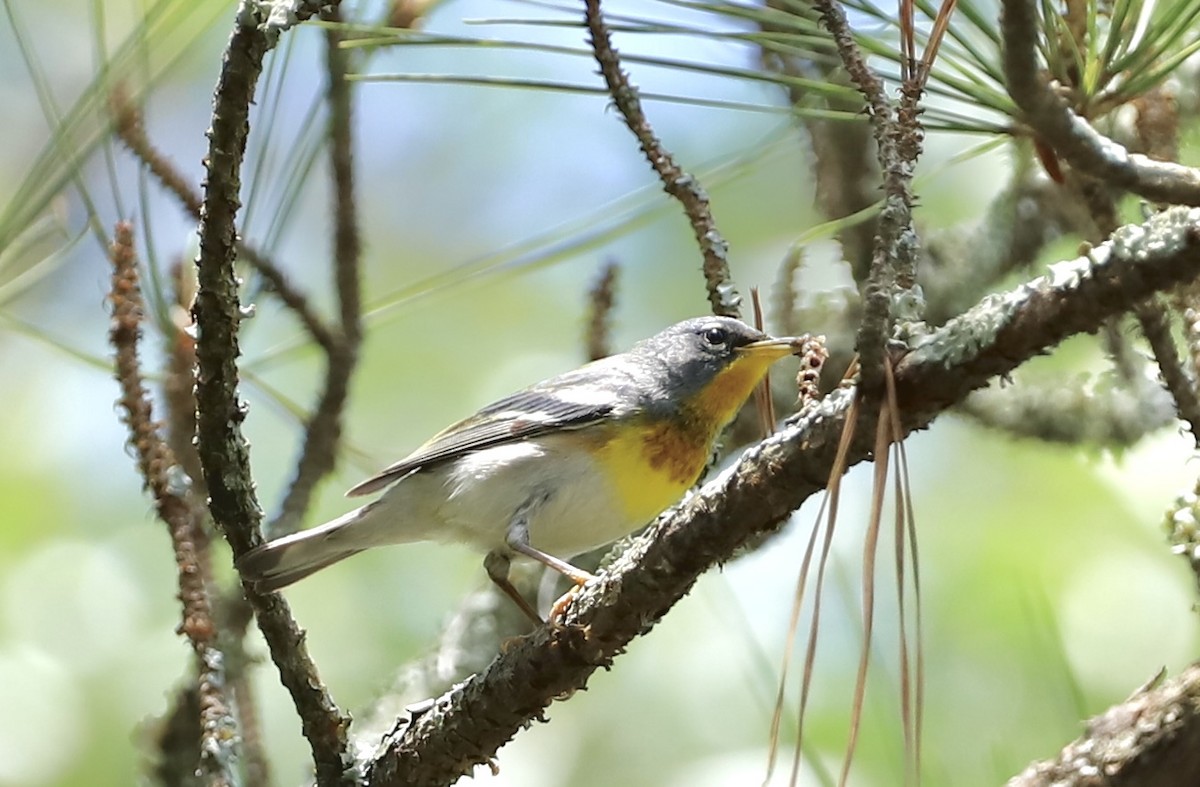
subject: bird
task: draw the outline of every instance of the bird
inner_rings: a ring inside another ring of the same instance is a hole
[[[628,349],[512,393],[439,432],[412,453],[347,491],[349,498],[383,492],[377,499],[319,526],[268,541],[244,553],[235,563],[244,582],[260,593],[273,592],[371,547],[428,540],[466,543],[485,552],[484,566],[489,578],[537,624],[543,619],[508,580],[513,558],[537,560],[581,586],[595,577],[567,560],[636,531],[680,499],[698,481],[710,459],[715,442],[775,361],[800,350],[802,337],[772,337],[734,318],[716,316],[685,319]]]

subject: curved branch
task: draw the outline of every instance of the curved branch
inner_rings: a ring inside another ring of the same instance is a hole
[[[140,112],[121,92],[115,91],[110,97],[110,104],[114,117],[114,127],[118,137],[155,177],[164,188],[178,199],[184,208],[196,219],[200,219],[201,197],[167,157],[154,147],[144,128]],[[239,255],[261,275],[268,290],[275,293],[284,305],[291,309],[316,342],[330,355],[337,350],[335,335],[313,308],[306,295],[295,286],[280,267],[264,253],[239,238],[237,245]]]
[[[559,698],[584,687],[592,671],[609,665],[632,639],[647,632],[689,589],[702,572],[727,559],[750,537],[776,529],[805,499],[825,487],[854,392],[840,389],[789,427],[746,452],[735,466],[662,518],[596,581],[581,589],[559,626],[544,627],[499,656],[488,668],[434,701],[419,715],[401,718],[365,767],[368,785],[432,785],[449,783],[491,757],[497,749]],[[1119,233],[1084,258],[1057,264],[1045,275],[1006,294],[992,296],[925,339],[897,365],[896,388],[905,433],[927,426],[940,413],[972,391],[1074,334],[1094,330],[1108,317],[1127,310],[1154,293],[1200,276],[1200,210],[1173,209]],[[860,430],[850,453],[851,464],[869,457],[872,436]]]
[[[1065,101],[1057,95],[1042,74],[1037,49],[1039,36],[1036,0],[1004,0],[1001,27],[1003,38],[1003,64],[1008,92],[1038,136],[1076,169],[1148,199],[1175,204],[1200,205],[1200,170],[1170,162],[1157,161],[1141,154],[1132,154],[1124,147],[1098,132],[1084,119],[1073,112]]]
[[[739,318],[741,299],[732,283],[728,262],[728,244],[717,228],[709,206],[709,198],[696,179],[679,167],[654,133],[642,110],[638,92],[622,70],[618,54],[612,45],[611,38],[600,9],[600,0],[585,0],[585,16],[594,55],[613,101],[629,128],[638,140],[643,153],[663,184],[664,190],[680,203],[692,227],[704,259],[703,268],[709,300],[714,314]]]

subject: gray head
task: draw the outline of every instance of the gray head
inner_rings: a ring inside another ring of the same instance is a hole
[[[660,390],[655,391],[654,399],[686,400],[709,384],[741,355],[761,349],[786,347],[791,340],[774,340],[766,334],[738,320],[726,317],[711,316],[689,319],[675,324],[656,335],[637,343],[627,354],[644,368],[654,368],[662,381]],[[771,354],[777,357],[788,354],[788,350],[772,349]]]

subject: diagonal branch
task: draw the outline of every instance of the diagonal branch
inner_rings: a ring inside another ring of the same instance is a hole
[[[1157,686],[1148,686],[1088,722],[1084,734],[1064,748],[1055,759],[1035,763],[1006,783],[1008,787],[1054,787],[1061,785],[1108,787],[1191,787],[1200,782],[1200,665],[1191,665],[1180,675]]]
[[[1163,385],[1173,398],[1179,418],[1188,424],[1194,444],[1200,447],[1200,400],[1197,396],[1194,382],[1187,373],[1181,361],[1172,335],[1166,305],[1159,299],[1153,299],[1137,307],[1135,314],[1154,355]]]
[[[709,198],[695,177],[680,168],[654,133],[642,109],[637,90],[622,69],[618,53],[613,47],[609,31],[601,13],[600,0],[585,0],[585,16],[594,55],[613,101],[626,123],[637,139],[643,153],[663,184],[664,190],[681,204],[690,223],[704,259],[703,268],[709,300],[714,314],[739,318],[741,299],[732,283],[728,263],[728,244],[717,228],[709,206]]]
[[[261,515],[250,470],[248,446],[239,427],[246,410],[238,395],[238,327],[241,311],[234,261],[236,250],[235,218],[239,207],[240,172],[249,128],[249,109],[265,55],[282,31],[319,10],[304,3],[286,10],[283,4],[274,4],[266,20],[256,16],[266,7],[246,0],[241,4],[216,87],[206,163],[206,182],[199,229],[198,290],[193,311],[198,331],[197,363],[198,448],[210,497],[210,511],[237,557],[262,541],[259,529]],[[260,595],[247,587],[246,593],[280,674],[295,703],[305,736],[312,747],[318,785],[352,784],[346,748],[348,718],[343,716],[325,689],[304,644],[304,634],[295,623],[285,602],[278,594]]]
[[[805,499],[823,489],[855,392],[839,390],[782,431],[745,453],[736,465],[661,519],[601,576],[578,594],[560,626],[545,627],[500,655],[488,668],[436,700],[421,716],[401,718],[365,768],[369,786],[446,784],[492,757],[496,749],[542,713],[554,699],[583,688],[592,672],[611,663],[632,639],[645,633],[685,594],[703,571],[730,558],[747,539],[778,528]],[[1096,329],[1106,318],[1129,309],[1151,295],[1200,275],[1200,210],[1171,209],[1143,224],[1123,230],[1086,257],[1054,265],[1049,273],[1005,294],[991,296],[928,337],[897,364],[896,392],[904,434],[923,427],[969,393],[1070,336]],[[871,435],[860,429],[849,456],[853,464],[869,458]]]
[[[1004,0],[1001,27],[1003,39],[1003,64],[1008,92],[1040,139],[1076,169],[1148,199],[1175,204],[1200,205],[1200,170],[1170,162],[1158,161],[1141,154],[1131,154],[1124,147],[1098,132],[1083,118],[1075,114],[1043,75],[1038,55],[1039,36],[1037,4],[1034,0]]]

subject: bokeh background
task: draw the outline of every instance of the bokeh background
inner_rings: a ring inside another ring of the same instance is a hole
[[[336,475],[322,486],[311,524],[347,510],[341,491],[492,398],[581,362],[587,289],[608,260],[620,265],[613,342],[619,348],[707,307],[690,229],[661,192],[604,95],[455,84],[380,81],[359,84],[356,97],[368,334],[347,417],[347,446]],[[1162,668],[1175,671],[1195,657],[1198,645],[1193,578],[1166,546],[1160,521],[1171,499],[1194,482],[1188,440],[1172,429],[1118,455],[1005,439],[950,414],[909,441],[925,607],[927,784],[998,783],[1080,733],[1082,720],[1123,698]],[[125,447],[106,341],[108,264],[73,185],[45,211],[66,233],[18,292],[0,293],[0,785],[125,785],[139,781],[150,752],[148,732],[186,670],[190,651],[174,631],[179,615],[171,550]],[[700,787],[762,783],[771,708],[798,564],[816,512],[805,508],[780,538],[705,578],[665,621],[578,694],[499,752],[499,776],[479,770],[476,783],[541,787],[627,784]],[[642,89],[775,108],[757,112],[650,101],[646,109],[668,148],[708,186],[740,290],[773,288],[787,250],[816,223],[807,149],[773,87],[673,69],[629,66]],[[351,710],[367,706],[405,661],[424,653],[461,597],[486,582],[479,556],[455,547],[415,545],[360,555],[286,592],[334,698]],[[159,3],[7,0],[0,35],[4,145],[0,147],[0,206],[8,211],[53,132],[47,113],[64,112],[90,90],[104,50],[112,54]],[[273,54],[252,133],[243,228],[327,308],[330,235],[327,177],[323,159],[290,186],[287,155],[313,122],[308,112],[323,83],[321,30],[306,24]],[[297,456],[300,426],[292,405],[311,406],[320,358],[269,296],[259,296],[243,336],[249,436],[260,498],[271,515]],[[143,75],[157,75],[145,104],[147,131],[188,177],[199,183],[211,98],[235,4],[196,1],[182,47],[146,45]],[[870,483],[860,467],[846,487],[808,734],[812,754],[835,770],[844,747],[860,632],[861,536]],[[135,221],[145,262],[158,269],[195,255],[194,225],[118,148],[101,146],[77,166],[104,228],[120,217]],[[600,86],[591,58],[516,49],[428,46],[381,49],[369,61],[372,73],[487,75]],[[934,134],[919,177],[921,225],[931,231],[975,219],[1003,181],[1009,161],[1004,149],[958,158],[979,140]],[[864,735],[853,784],[888,785],[902,772],[894,603],[881,603]],[[422,26],[444,34],[583,46],[581,30],[478,21],[565,16],[533,4],[454,0],[429,9]],[[265,730],[278,784],[297,784],[309,770],[306,744],[268,661],[258,673]],[[690,36],[617,36],[621,51],[751,67],[749,48]],[[847,285],[831,245],[817,239],[799,283],[803,298],[817,298]],[[1032,375],[1076,375],[1101,366],[1095,349],[1078,340],[1033,366]],[[609,14],[637,11],[667,20],[704,21],[694,8],[607,2]]]

